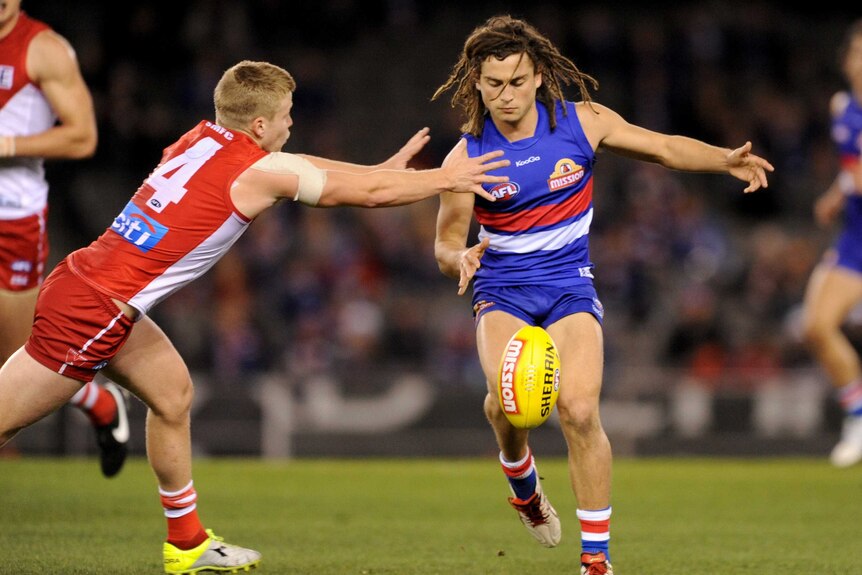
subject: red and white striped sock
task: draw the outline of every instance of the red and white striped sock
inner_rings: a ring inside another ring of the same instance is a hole
[[[187,486],[177,491],[171,492],[159,488],[161,501],[167,521],[168,530],[167,541],[180,549],[191,549],[203,543],[208,537],[201,523],[196,510],[197,495],[191,480]]]
[[[94,426],[104,426],[110,424],[113,420],[117,411],[117,406],[116,401],[111,393],[93,381],[87,383],[70,399],[69,403],[81,409],[88,417]]]

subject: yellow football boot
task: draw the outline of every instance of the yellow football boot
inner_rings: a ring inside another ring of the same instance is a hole
[[[229,544],[223,542],[223,538],[217,536],[208,528],[206,532],[209,537],[197,547],[187,550],[181,550],[168,542],[164,543],[163,552],[165,573],[172,574],[190,574],[206,571],[237,573],[243,571],[247,572],[258,565],[261,559],[261,554],[256,551]]]

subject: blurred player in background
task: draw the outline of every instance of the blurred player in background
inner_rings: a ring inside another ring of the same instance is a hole
[[[862,371],[859,354],[841,329],[850,312],[862,301],[862,54],[862,20],[858,20],[850,27],[840,52],[841,68],[850,90],[837,92],[831,100],[832,136],[840,156],[840,170],[835,180],[815,204],[815,216],[819,225],[830,226],[843,214],[843,227],[832,248],[828,250],[811,275],[804,300],[804,332],[807,343],[837,391],[839,401],[846,415],[840,441],[832,450],[830,458],[834,466],[847,467],[862,461]]]
[[[172,343],[147,314],[153,306],[206,272],[233,244],[259,214],[284,199],[320,207],[340,206],[381,207],[412,203],[448,190],[491,198],[480,185],[506,182],[505,176],[488,176],[486,172],[509,165],[497,151],[475,159],[460,154],[443,168],[415,171],[406,169],[408,161],[429,141],[427,128],[417,132],[394,156],[379,166],[365,166],[279,152],[290,135],[294,80],[287,71],[269,63],[244,61],[225,71],[214,92],[216,123],[202,121],[165,150],[161,161],[110,226],[95,242],[67,256],[46,279],[40,291],[31,337],[0,370],[0,446],[22,429],[56,409],[102,369],[147,404],[147,454],[157,479],[167,525],[167,538],[162,549],[166,573],[190,573],[209,569],[223,571],[251,568],[259,563],[260,552],[224,543],[200,522],[193,483],[190,422],[193,388],[188,369]]]
[[[44,159],[77,159],[92,156],[97,145],[97,131],[91,95],[81,75],[74,51],[66,40],[44,23],[28,16],[20,9],[21,0],[0,0],[0,365],[24,343],[29,335],[39,286],[43,279],[49,248],[47,232],[48,188],[44,168]],[[103,385],[88,381],[69,401],[87,415],[95,429],[103,474],[111,478],[121,470],[127,455],[128,427],[125,398],[117,386],[102,377]]]
[[[571,486],[576,496],[581,529],[581,573],[592,575],[612,574],[609,550],[611,447],[598,415],[603,366],[602,307],[593,285],[593,269],[588,250],[588,234],[592,216],[593,168],[602,149],[677,170],[730,174],[746,184],[745,193],[767,186],[766,171],[773,171],[769,162],[751,153],[750,141],[735,150],[713,146],[687,137],[664,135],[630,124],[614,111],[591,100],[587,85],[597,88],[597,81],[582,72],[529,23],[506,16],[493,17],[470,33],[448,80],[434,93],[434,99],[453,89],[451,103],[465,112],[464,137],[446,159],[450,162],[462,155],[478,156],[490,149],[504,149],[512,165],[496,173],[509,175],[509,183],[488,188],[498,200],[493,203],[467,195],[442,194],[438,216],[435,252],[441,271],[459,281],[459,294],[463,294],[474,277],[473,302],[478,352],[489,390],[483,406],[500,448],[500,461],[512,492],[510,502],[531,534],[542,544],[550,548],[560,543],[561,529],[557,514],[542,489],[526,431],[512,427],[499,406],[495,384],[504,348],[513,334],[525,324],[544,326],[555,340],[561,357],[561,384],[557,406],[560,423],[568,446]],[[480,223],[479,244],[466,247],[472,215]],[[565,101],[563,84],[578,86],[582,102]]]

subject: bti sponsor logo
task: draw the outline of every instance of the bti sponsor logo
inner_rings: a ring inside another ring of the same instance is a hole
[[[162,239],[169,229],[148,216],[139,208],[130,201],[115,219],[110,229],[144,252],[148,252]]]

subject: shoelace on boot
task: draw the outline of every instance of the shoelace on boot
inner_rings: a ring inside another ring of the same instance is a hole
[[[604,553],[592,554],[585,553],[581,555],[581,562],[585,569],[584,575],[605,575],[608,573],[608,569]]]
[[[543,513],[540,502],[540,497],[538,493],[534,493],[529,499],[522,503],[515,499],[510,497],[509,500],[510,504],[527,517],[533,526],[541,525],[547,523],[548,516]]]

